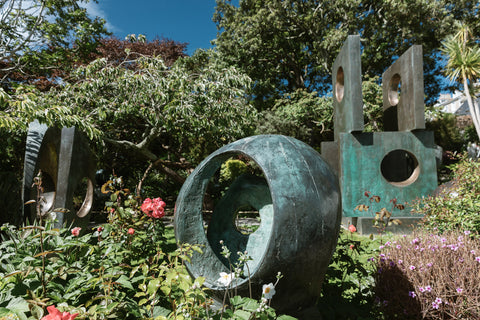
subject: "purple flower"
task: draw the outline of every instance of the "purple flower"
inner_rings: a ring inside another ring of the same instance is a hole
[[[419,287],[419,291],[423,293],[425,291],[424,287]]]
[[[398,264],[402,264],[403,262],[403,260],[399,259],[398,262]]]
[[[470,235],[471,231],[467,230],[465,231],[464,232],[465,235]]]
[[[474,259],[478,262],[480,262],[480,256],[479,256]]]
[[[384,249],[384,246],[382,245],[380,246],[379,247],[380,250]]]
[[[442,243],[444,243],[448,240],[446,238],[442,237],[441,240]]]
[[[437,303],[433,302],[432,303],[432,307],[435,309],[439,309],[439,305]]]
[[[456,288],[457,293],[462,293],[463,291],[463,289],[461,288]]]
[[[471,250],[470,252],[471,254],[475,254],[475,250]]]
[[[440,304],[442,303],[442,299],[437,297],[435,300],[435,303]]]
[[[415,266],[414,265],[410,265],[409,269],[411,270],[415,270]]]
[[[419,239],[417,238],[413,239],[411,242],[412,244],[416,244],[419,243]]]
[[[428,267],[432,267],[433,264],[432,263],[428,263],[427,265]]]
[[[395,262],[391,261],[390,261],[389,265],[391,266],[389,267],[394,267],[395,266]]]
[[[397,249],[401,249],[401,245],[397,245],[396,247]]]
[[[390,240],[389,242],[388,240],[385,244],[386,246],[390,246],[391,244]]]
[[[417,297],[416,296],[415,292],[413,291],[409,291],[409,296],[413,298]]]
[[[425,288],[426,291],[431,292],[432,289],[430,285],[427,285]]]

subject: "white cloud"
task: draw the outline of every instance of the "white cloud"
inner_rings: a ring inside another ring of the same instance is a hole
[[[106,22],[106,27],[108,31],[113,32],[117,32],[121,31],[120,28],[119,28],[114,25],[110,23],[106,13],[105,12],[100,6],[100,4],[91,1],[87,3],[80,2],[80,6],[86,8],[89,15],[93,17],[97,17],[103,18]]]

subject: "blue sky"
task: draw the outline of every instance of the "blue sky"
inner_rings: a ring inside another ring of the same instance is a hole
[[[192,54],[198,48],[212,48],[210,41],[216,38],[216,27],[212,19],[215,8],[215,0],[138,0],[134,1],[128,0],[99,0],[97,4],[91,2],[86,6],[90,14],[104,18],[107,22],[107,27],[117,38],[124,39],[127,34],[142,34],[146,35],[148,40],[153,40],[156,36],[168,38],[180,42],[188,42],[187,53]]]

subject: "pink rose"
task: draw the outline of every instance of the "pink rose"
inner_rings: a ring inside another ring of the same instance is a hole
[[[165,211],[166,203],[160,198],[154,198],[153,200],[149,198],[146,198],[142,204],[141,206],[141,210],[148,216],[153,218],[157,218],[157,219],[162,217],[165,215]]]
[[[80,227],[76,227],[71,230],[72,235],[76,237],[79,236],[81,228]]]
[[[350,225],[348,228],[348,230],[352,233],[356,232],[356,227],[354,225]]]
[[[49,315],[43,317],[41,320],[72,320],[76,318],[79,314],[80,313],[70,314],[69,312],[65,312],[61,313],[54,305],[47,307],[47,311],[49,312]]]
[[[133,228],[129,228],[127,232],[128,232],[128,234],[132,235],[136,232],[135,231]]]

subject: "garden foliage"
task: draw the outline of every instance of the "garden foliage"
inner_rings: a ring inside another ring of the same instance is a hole
[[[0,315],[16,317],[22,320],[50,319],[52,314],[67,312],[72,315],[77,314],[76,319],[104,319],[108,318],[129,319],[276,319],[278,315],[268,305],[268,299],[260,301],[234,296],[225,302],[229,306],[217,311],[212,306],[213,302],[203,287],[204,278],[191,279],[183,264],[189,260],[193,251],[202,251],[198,246],[185,244],[176,249],[171,228],[167,234],[161,218],[165,215],[165,203],[160,198],[146,199],[141,203],[124,187],[120,178],[113,178],[101,188],[110,198],[105,207],[108,214],[108,223],[96,227],[91,230],[82,230],[78,227],[70,229],[53,229],[51,219],[35,225],[19,228],[9,225],[2,225],[2,241],[0,245]],[[49,307],[50,316],[45,314],[45,307]],[[287,316],[282,316],[277,319],[293,319]]]
[[[408,236],[403,236],[380,247],[380,254],[375,277],[375,292],[377,305],[387,319],[480,319],[480,296],[478,286],[480,279],[480,246],[477,238],[469,231],[462,232],[447,232],[441,235],[432,233],[421,232]]]
[[[412,203],[413,209],[415,213],[424,214],[423,227],[427,230],[440,232],[462,230],[468,230],[480,232],[480,218],[478,214],[480,211],[480,181],[477,176],[480,170],[480,162],[467,158],[466,155],[461,155],[460,161],[450,166],[452,170],[452,179],[448,184],[441,186],[441,190],[437,195],[425,197],[417,200]]]
[[[322,315],[323,319],[371,319],[374,311],[373,307],[374,293],[372,289],[373,284],[374,267],[366,260],[374,254],[379,244],[378,240],[373,240],[356,235],[353,227],[349,230],[342,230],[340,234],[338,243],[330,264],[327,270],[322,290],[322,294],[318,302],[318,307]]]

